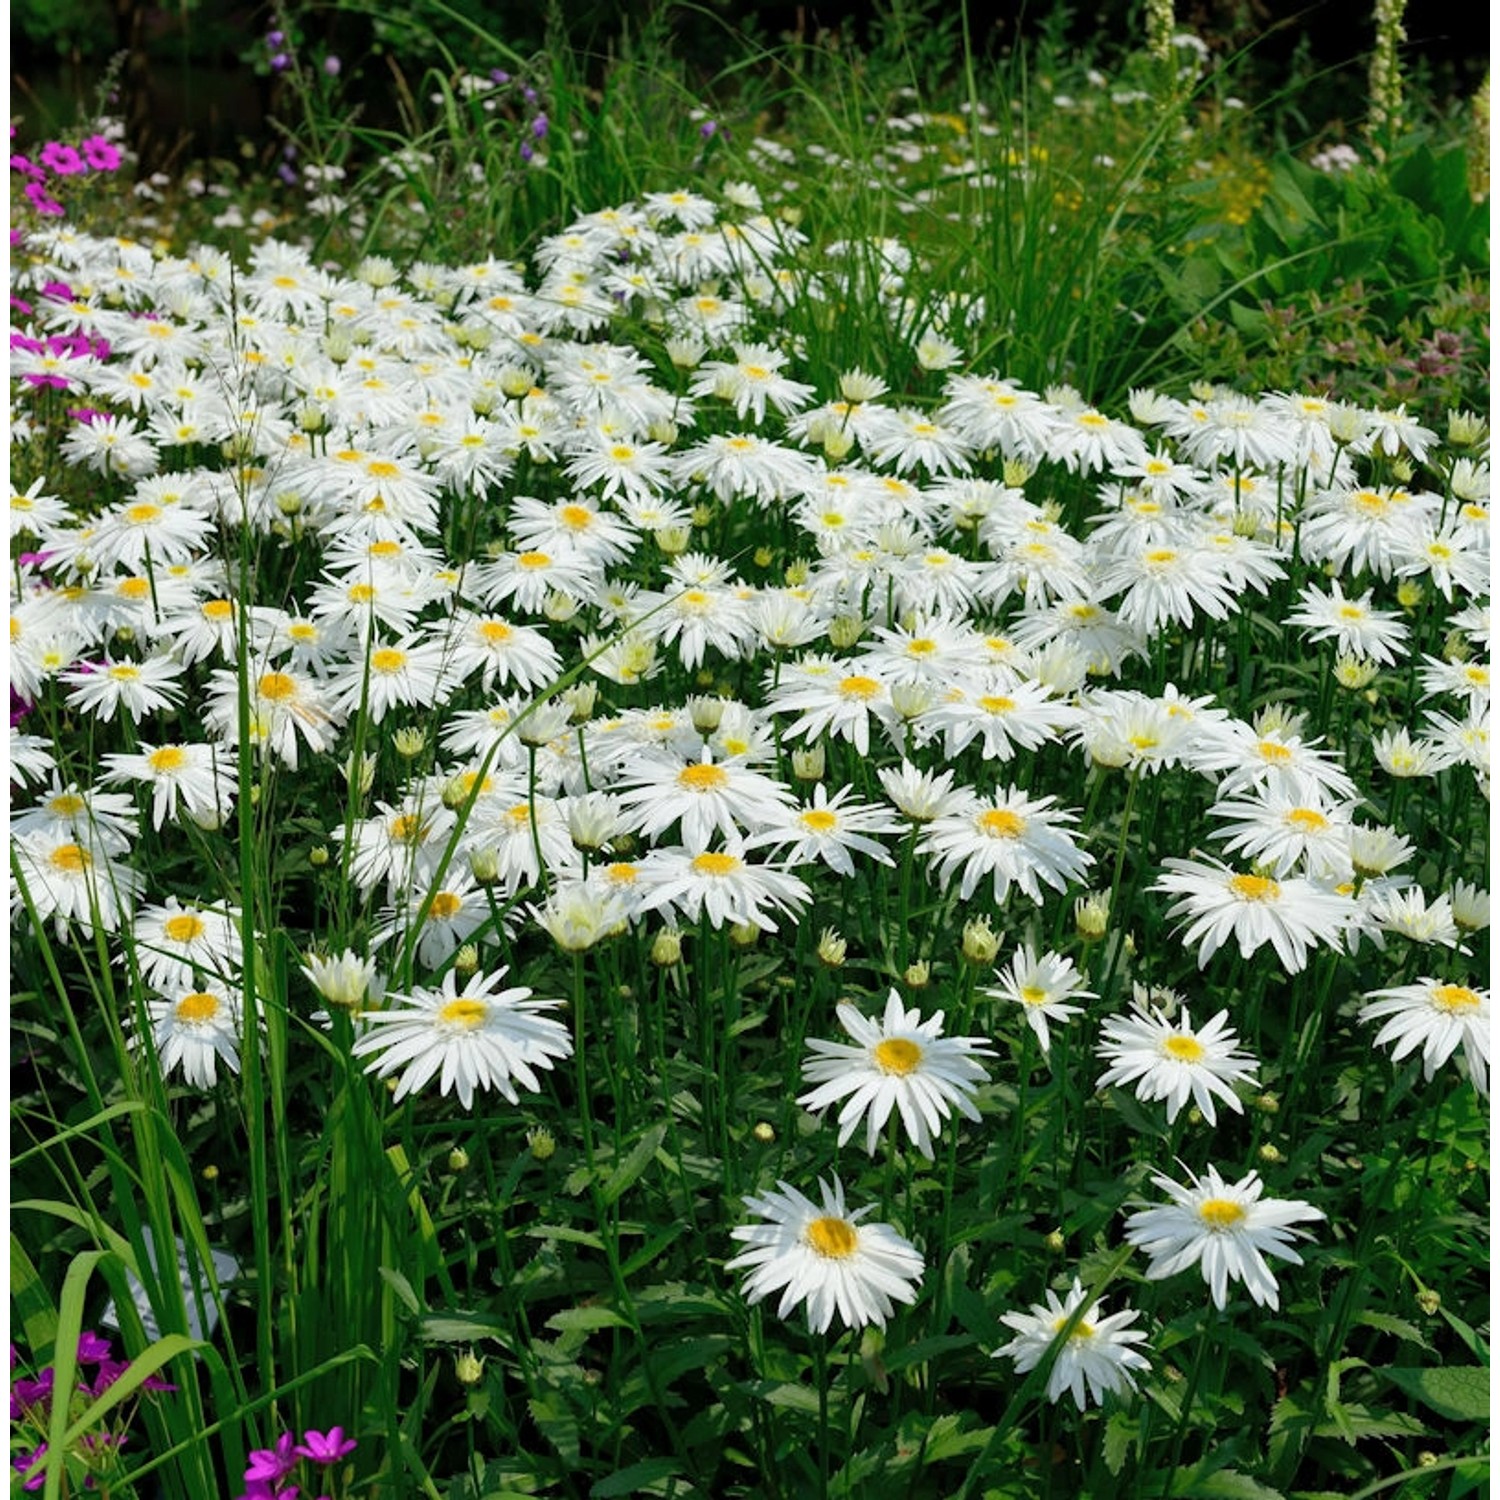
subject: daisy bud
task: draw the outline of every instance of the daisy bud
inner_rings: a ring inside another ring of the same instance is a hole
[[[700,503],[692,508],[691,521],[694,528],[703,529],[710,525],[714,518],[714,509],[709,503]]]
[[[544,1127],[536,1127],[526,1132],[526,1138],[528,1150],[533,1159],[539,1162],[545,1162],[555,1154],[556,1148],[555,1139],[549,1130]]]
[[[673,365],[682,370],[694,369],[702,360],[706,352],[706,346],[696,338],[686,337],[666,340],[665,350]]]
[[[327,334],[322,342],[324,352],[332,363],[340,365],[348,361],[352,353],[352,343],[347,333],[341,329],[336,329]]]
[[[652,534],[660,552],[669,557],[677,556],[686,551],[691,539],[689,529],[678,524],[659,528]]]
[[[1430,1317],[1436,1315],[1441,1305],[1441,1297],[1437,1292],[1429,1288],[1425,1288],[1416,1294],[1416,1302],[1423,1313]]]
[[[252,807],[258,807],[263,798],[263,788],[259,783],[250,787],[250,801]]]
[[[1357,407],[1341,403],[1337,403],[1329,407],[1327,414],[1329,433],[1339,445],[1347,445],[1356,441],[1363,435],[1367,424],[1364,413]]]
[[[752,1136],[759,1144],[771,1144],[776,1140],[775,1129],[767,1122],[761,1121],[756,1123],[752,1130]]]
[[[680,962],[682,955],[682,941],[680,933],[674,929],[668,928],[657,933],[653,940],[650,952],[651,961],[658,966],[664,968],[673,966]]]
[[[470,1164],[469,1154],[462,1147],[454,1147],[449,1153],[447,1161],[448,1170],[453,1173],[460,1173],[466,1170]]]
[[[358,795],[363,796],[369,793],[373,785],[376,766],[375,757],[368,755],[361,756],[357,767],[352,753],[344,762],[342,769],[346,783],[357,787]]]
[[[992,965],[997,958],[1000,941],[986,918],[980,917],[966,922],[962,937],[962,951],[965,958],[972,963],[981,966]]]
[[[786,585],[791,588],[799,588],[806,584],[810,573],[809,566],[805,560],[797,559],[788,564],[784,574]]]
[[[1421,583],[1413,579],[1404,579],[1397,586],[1397,601],[1401,608],[1410,611],[1415,609],[1421,602],[1425,595],[1425,591]]]
[[[707,736],[716,731],[722,721],[725,705],[723,698],[695,695],[688,698],[687,705],[694,728],[701,734]]]
[[[828,633],[831,643],[838,649],[847,649],[853,646],[861,637],[864,631],[864,622],[861,617],[850,615],[837,615],[829,622]]]
[[[1482,415],[1471,412],[1449,411],[1448,416],[1447,434],[1449,443],[1461,447],[1476,446],[1484,441],[1487,430],[1487,421]]]
[[[485,1363],[470,1350],[456,1357],[455,1364],[455,1375],[461,1385],[468,1386],[477,1385],[483,1378]]]
[[[792,772],[796,779],[809,782],[821,781],[825,772],[825,747],[819,742],[808,749],[792,751]]]
[[[1268,1092],[1259,1096],[1253,1101],[1256,1108],[1268,1115],[1274,1115],[1279,1111],[1280,1105],[1279,1097],[1273,1093]]]
[[[420,728],[406,727],[396,731],[393,737],[393,745],[399,755],[404,759],[413,760],[421,756],[426,748],[427,740],[425,732]]]
[[[553,590],[548,594],[543,607],[543,611],[547,618],[554,623],[563,623],[572,618],[578,611],[579,605],[577,600],[566,594]]]
[[[315,868],[322,868],[330,862],[330,852],[326,846],[318,846],[310,850],[308,858],[311,866]]]
[[[903,974],[904,981],[910,988],[921,989],[926,987],[930,981],[930,966],[927,961],[919,960],[907,966]]]
[[[822,932],[817,948],[817,955],[821,963],[831,968],[837,968],[843,965],[847,955],[847,941],[831,928],[827,928]]]
[[[216,1181],[219,1177],[220,1171],[216,1164],[211,1163],[202,1168],[201,1173],[203,1180],[211,1183]]]
[[[774,559],[774,552],[769,547],[758,547],[753,554],[753,560],[756,567],[764,569],[770,567]]]
[[[1259,1148],[1258,1153],[1261,1160],[1273,1164],[1281,1162],[1285,1157],[1273,1143],[1266,1142]]]
[[[454,969],[460,976],[465,977],[478,971],[479,965],[479,954],[476,946],[472,944],[464,944],[458,950],[454,960]]]
[[[915,682],[900,682],[892,685],[890,692],[891,703],[902,718],[910,721],[916,719],[932,707],[936,694],[930,684]]]
[[[758,939],[761,929],[752,923],[737,924],[730,925],[729,933],[731,941],[736,947],[747,948],[754,945]]]
[[[658,418],[648,426],[648,436],[654,441],[670,447],[676,442],[679,432],[676,424],[665,418]]]
[[[1009,488],[1018,489],[1022,488],[1035,472],[1035,466],[1019,459],[1007,459],[1002,466],[1003,483]]]
[[[1109,893],[1090,893],[1077,899],[1075,903],[1075,925],[1078,936],[1085,942],[1097,941],[1103,938],[1108,928],[1109,920]]]
[[[1334,675],[1340,685],[1352,691],[1363,691],[1376,676],[1378,669],[1375,663],[1366,659],[1340,653],[1334,667]]]
[[[1394,478],[1402,484],[1409,483],[1414,473],[1414,465],[1405,457],[1393,460],[1391,467],[1391,472]]]
[[[533,383],[531,372],[515,366],[506,366],[499,373],[498,377],[501,390],[508,398],[517,399],[524,396],[531,390]]]
[[[312,402],[308,402],[301,407],[298,417],[298,424],[301,431],[310,434],[315,434],[321,431],[326,424],[326,414],[320,406]]]
[[[1054,1229],[1045,1238],[1044,1243],[1047,1250],[1058,1255],[1064,1251],[1066,1243],[1063,1233],[1059,1229]]]
[[[587,721],[594,712],[598,696],[598,685],[593,682],[579,682],[566,689],[560,696],[561,701],[568,707],[570,723],[579,724]]]
[[[823,439],[823,447],[826,456],[835,463],[841,462],[851,452],[854,445],[854,437],[845,429],[835,429],[827,432]]]
[[[1422,1450],[1417,1455],[1416,1461],[1418,1467],[1435,1467],[1439,1462],[1439,1456],[1431,1450]]]
[[[494,851],[483,849],[475,849],[469,853],[469,862],[474,878],[480,885],[491,885],[499,880],[499,861]]]

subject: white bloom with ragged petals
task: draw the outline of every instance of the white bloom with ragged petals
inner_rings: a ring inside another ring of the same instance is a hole
[[[542,1088],[538,1074],[573,1052],[568,1030],[544,1012],[560,1002],[530,999],[533,992],[527,987],[497,988],[508,971],[503,967],[491,975],[474,973],[459,992],[452,968],[444,976],[441,990],[415,988],[410,995],[392,995],[393,1009],[364,1013],[370,1030],[353,1044],[355,1057],[374,1057],[365,1070],[380,1078],[401,1074],[393,1099],[398,1101],[438,1077],[440,1094],[455,1092],[465,1111],[472,1106],[476,1091],[494,1089],[512,1104],[520,1102],[517,1084],[534,1093]]]
[[[1102,1028],[1103,1040],[1096,1051],[1111,1065],[1094,1083],[1097,1091],[1118,1084],[1134,1084],[1137,1099],[1166,1101],[1168,1123],[1173,1122],[1191,1099],[1210,1126],[1216,1123],[1216,1098],[1240,1114],[1244,1108],[1233,1086],[1239,1082],[1254,1083],[1258,1064],[1253,1057],[1235,1051],[1239,1039],[1229,1025],[1227,1008],[1196,1029],[1186,1006],[1170,1021],[1160,1008],[1137,1003],[1131,1015],[1109,1018]]]
[[[1078,846],[1065,825],[1077,822],[1076,815],[1056,807],[1056,797],[1033,799],[1014,788],[1000,788],[990,797],[982,800],[970,792],[959,809],[937,817],[920,837],[918,851],[932,856],[938,880],[945,888],[960,870],[959,896],[967,901],[986,877],[992,877],[995,904],[1003,904],[1013,885],[1040,905],[1043,885],[1062,892],[1070,881],[1080,880],[1094,858]]]
[[[923,1020],[918,1009],[907,1010],[893,988],[880,1022],[864,1016],[852,1005],[840,1004],[837,1017],[854,1044],[809,1038],[803,1078],[816,1086],[796,1101],[814,1114],[841,1100],[839,1145],[847,1143],[863,1119],[866,1129],[866,1150],[872,1155],[887,1120],[895,1110],[910,1140],[927,1159],[933,1159],[932,1139],[953,1110],[976,1122],[980,1117],[972,1094],[989,1076],[976,1058],[993,1052],[984,1038],[943,1038],[943,1011]]]
[[[914,1303],[924,1266],[916,1248],[887,1224],[865,1222],[869,1207],[848,1211],[841,1182],[820,1182],[821,1204],[816,1204],[783,1180],[778,1190],[744,1198],[747,1208],[767,1222],[738,1226],[730,1234],[750,1247],[726,1263],[725,1270],[749,1269],[742,1291],[752,1305],[773,1292],[781,1292],[776,1314],[784,1319],[798,1304],[806,1304],[810,1329],[819,1334],[826,1332],[836,1316],[850,1329],[884,1325],[894,1312],[894,1303]]]
[[[1254,1302],[1275,1310],[1279,1305],[1277,1282],[1266,1260],[1267,1255],[1301,1265],[1302,1259],[1291,1243],[1308,1233],[1290,1226],[1326,1218],[1322,1211],[1303,1201],[1263,1198],[1264,1184],[1254,1171],[1231,1185],[1211,1166],[1200,1178],[1189,1172],[1190,1185],[1183,1186],[1159,1174],[1151,1179],[1173,1202],[1132,1214],[1126,1224],[1126,1239],[1152,1257],[1145,1276],[1158,1281],[1198,1264],[1218,1309],[1226,1307],[1229,1281],[1243,1282]]]
[[[1146,1333],[1129,1327],[1140,1314],[1129,1307],[1105,1317],[1103,1301],[1091,1302],[1077,1277],[1064,1300],[1049,1288],[1046,1303],[1033,1305],[1029,1313],[1006,1313],[999,1320],[1017,1335],[993,1354],[1014,1359],[1018,1373],[1024,1375],[1039,1364],[1077,1311],[1087,1304],[1085,1316],[1074,1323],[1051,1368],[1047,1388],[1048,1398],[1055,1402],[1068,1391],[1081,1412],[1091,1399],[1101,1405],[1105,1396],[1136,1389],[1136,1372],[1150,1369],[1146,1356],[1131,1346],[1146,1340]]]
[[[1373,1041],[1378,1046],[1394,1043],[1391,1056],[1396,1062],[1420,1050],[1425,1078],[1431,1081],[1437,1070],[1462,1046],[1464,1063],[1475,1088],[1482,1096],[1488,1093],[1488,1066],[1490,1050],[1490,993],[1462,984],[1424,978],[1413,984],[1368,992],[1366,999],[1372,1001],[1359,1011],[1359,1020],[1384,1022]]]

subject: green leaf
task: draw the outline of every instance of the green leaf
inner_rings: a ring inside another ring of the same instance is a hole
[[[662,1457],[643,1460],[618,1471],[614,1474],[596,1482],[588,1492],[592,1500],[607,1500],[611,1497],[633,1495],[660,1484],[663,1480],[681,1475],[683,1471],[679,1459]]]
[[[596,1234],[561,1225],[542,1225],[525,1230],[526,1237],[546,1240],[551,1239],[566,1243],[578,1244],[602,1253],[605,1247],[602,1238]]]
[[[52,1348],[55,1341],[57,1321],[56,1310],[36,1270],[14,1233],[11,1238],[11,1299],[24,1331],[28,1351],[35,1359]]]
[[[506,1339],[507,1327],[499,1318],[480,1315],[446,1316],[429,1315],[422,1318],[418,1326],[421,1337],[427,1341],[449,1343],[470,1343],[487,1338]]]
[[[1406,1393],[1422,1402],[1439,1415],[1455,1421],[1488,1421],[1490,1409],[1489,1368],[1477,1366],[1415,1367],[1384,1368],[1380,1372]]]
[[[1112,1475],[1118,1477],[1122,1470],[1129,1451],[1138,1442],[1139,1432],[1136,1419],[1122,1412],[1116,1411],[1110,1416],[1106,1425],[1103,1446],[1103,1454],[1106,1465]]]
[[[1359,1324],[1419,1345],[1424,1348],[1430,1348],[1431,1344],[1421,1329],[1406,1320],[1389,1315],[1371,1311],[1366,1311],[1359,1314],[1355,1321]]]
[[[158,1340],[130,1362],[123,1374],[108,1386],[103,1394],[80,1414],[64,1434],[63,1447],[70,1448],[86,1433],[95,1429],[109,1412],[136,1393],[147,1379],[173,1359],[204,1346],[202,1341],[178,1334],[169,1334]]]
[[[602,1198],[607,1207],[613,1205],[622,1195],[644,1172],[654,1157],[666,1135],[667,1125],[663,1122],[653,1126],[645,1132],[626,1156],[614,1169],[602,1187]]]
[[[1229,1469],[1219,1469],[1206,1474],[1190,1476],[1180,1487],[1174,1485],[1172,1494],[1187,1497],[1201,1497],[1205,1500],[1286,1500],[1283,1492],[1271,1487],[1240,1471]]]
[[[584,1332],[611,1327],[631,1327],[630,1321],[612,1309],[602,1304],[592,1304],[562,1311],[547,1319],[545,1325],[559,1332]]]
[[[400,1271],[392,1267],[382,1266],[377,1269],[381,1277],[411,1314],[420,1315],[420,1304],[408,1278]]]

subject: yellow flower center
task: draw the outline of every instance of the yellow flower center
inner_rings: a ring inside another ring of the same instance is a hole
[[[1329,827],[1328,819],[1316,810],[1301,807],[1290,810],[1286,815],[1286,822],[1299,832],[1310,833],[1322,832]]]
[[[407,657],[405,652],[391,648],[380,648],[373,653],[371,659],[372,670],[387,674],[399,671],[404,667]]]
[[[480,623],[477,633],[486,644],[493,645],[503,644],[511,639],[513,634],[511,627],[501,621],[487,620]]]
[[[422,821],[416,814],[402,813],[391,819],[388,826],[391,839],[395,842],[404,843],[411,843],[419,836],[422,826]]]
[[[372,602],[376,596],[376,590],[372,585],[365,583],[358,583],[348,588],[347,597],[352,603],[361,604]]]
[[[212,621],[218,621],[232,617],[234,610],[233,604],[226,600],[212,600],[204,602],[201,607],[201,611],[204,617]]]
[[[50,812],[55,816],[61,818],[70,818],[86,810],[87,804],[81,796],[75,793],[62,793],[50,799],[47,805]]]
[[[376,459],[366,465],[366,473],[374,478],[383,479],[400,478],[401,472],[399,465],[389,461]]]
[[[169,773],[180,769],[187,762],[187,754],[180,746],[168,745],[151,752],[146,761],[154,773]]]
[[[584,530],[590,526],[594,518],[593,512],[585,506],[569,504],[562,507],[559,514],[563,524],[573,530]],[[613,455],[618,458],[627,458],[632,450],[616,448]]]
[[[518,555],[517,562],[519,566],[529,569],[539,569],[548,567],[552,561],[549,555],[540,551],[526,551]]]
[[[924,656],[932,654],[938,649],[936,642],[928,638],[918,638],[907,643],[907,654],[915,656]]]
[[[684,768],[677,778],[679,785],[696,793],[703,793],[723,786],[728,780],[727,774],[721,767],[710,764],[694,764]]]
[[[881,685],[877,680],[867,676],[855,674],[843,678],[839,685],[839,692],[842,697],[864,701],[871,699],[879,693]]]
[[[1231,1200],[1220,1198],[1211,1198],[1202,1203],[1198,1210],[1200,1218],[1209,1229],[1217,1232],[1235,1228],[1246,1219],[1246,1211],[1241,1205]]]
[[[93,862],[92,857],[88,851],[76,843],[62,844],[50,853],[49,860],[55,869],[70,874],[80,874],[90,868]]]
[[[1480,996],[1473,990],[1465,986],[1448,984],[1435,987],[1430,993],[1432,1003],[1436,1008],[1451,1014],[1472,1012],[1481,1006]]]
[[[178,1020],[190,1024],[197,1025],[213,1021],[218,1015],[220,1008],[220,1000],[209,992],[193,992],[179,999],[175,1008],[175,1015]]]
[[[189,912],[173,916],[163,923],[163,933],[170,941],[183,944],[191,943],[206,931],[206,925],[198,915]]]
[[[1293,759],[1293,752],[1288,748],[1272,740],[1261,740],[1258,745],[1258,752],[1263,760],[1272,764],[1285,764]]]
[[[258,683],[258,693],[261,698],[277,702],[286,701],[295,697],[297,693],[296,680],[284,672],[271,672],[263,675]]]
[[[987,809],[978,814],[975,821],[980,831],[993,838],[1018,838],[1024,833],[1026,826],[1025,819],[1008,808]]]
[[[1145,555],[1145,562],[1153,567],[1165,565],[1174,561],[1178,555],[1175,550],[1166,548],[1159,548],[1148,551]]]
[[[721,852],[710,851],[695,856],[691,862],[691,867],[696,873],[716,877],[723,877],[730,874],[741,866],[742,862],[737,856]]]
[[[482,1025],[487,1015],[488,1007],[485,1001],[469,998],[459,998],[443,1004],[438,1013],[438,1019],[441,1024],[457,1029],[472,1030]]]
[[[635,455],[635,450],[627,444],[617,444],[610,449],[610,457],[619,462],[629,462]]]
[[[151,586],[148,579],[136,577],[131,577],[122,581],[117,587],[116,591],[119,596],[129,601],[141,601],[149,598],[151,591]]]
[[[836,828],[838,820],[836,814],[820,807],[804,811],[800,815],[800,821],[804,826],[817,833],[827,833]]]
[[[1086,1320],[1080,1320],[1069,1335],[1070,1339],[1088,1339],[1093,1337],[1096,1331],[1094,1326]],[[1063,1315],[1054,1319],[1052,1324],[1054,1333],[1060,1333],[1067,1323],[1069,1315]]]
[[[1014,700],[1008,697],[1000,695],[985,695],[978,700],[978,705],[988,713],[999,714],[1012,710],[1015,706]]]
[[[923,1056],[923,1050],[919,1044],[904,1038],[887,1038],[873,1048],[873,1058],[879,1069],[886,1074],[901,1077],[907,1076],[916,1070]]]
[[[117,664],[109,668],[109,675],[117,681],[128,682],[137,680],[140,676],[139,669],[131,664]]]
[[[1025,1003],[1030,1006],[1038,1006],[1043,1005],[1047,1002],[1049,997],[1046,989],[1031,984],[1020,988],[1020,996]]]
[[[634,863],[627,861],[614,862],[605,868],[605,874],[613,882],[620,885],[632,885],[638,880],[638,870]]]
[[[809,1223],[804,1232],[805,1243],[819,1256],[831,1259],[843,1259],[852,1255],[858,1247],[858,1232],[856,1227],[843,1219],[830,1216],[822,1216]]]
[[[161,514],[160,508],[152,504],[146,503],[141,503],[128,508],[125,514],[127,520],[133,525],[146,525],[158,518]]]
[[[437,893],[432,900],[429,912],[429,920],[445,921],[450,920],[457,916],[463,907],[462,898],[456,894],[447,891]]]
[[[1242,900],[1249,902],[1270,902],[1278,900],[1281,894],[1278,882],[1268,877],[1241,874],[1233,876],[1229,882],[1229,889]]]
[[[1205,1049],[1193,1036],[1183,1033],[1173,1033],[1162,1040],[1161,1049],[1166,1056],[1179,1061],[1191,1063],[1200,1062],[1205,1054]]]

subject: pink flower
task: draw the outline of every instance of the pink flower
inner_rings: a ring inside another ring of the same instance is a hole
[[[325,1434],[310,1429],[303,1434],[303,1442],[293,1449],[298,1456],[320,1464],[331,1464],[355,1449],[357,1442],[352,1439],[344,1439],[342,1428],[336,1425]]]
[[[66,211],[50,194],[43,182],[28,182],[24,191],[26,197],[38,213],[47,216],[60,216]]]
[[[75,148],[60,142],[49,142],[44,146],[39,154],[43,165],[59,175],[73,175],[86,171],[87,167],[83,158]]]
[[[98,171],[114,171],[121,165],[122,156],[118,148],[101,135],[96,134],[84,140],[81,144],[82,153],[90,167]]]

